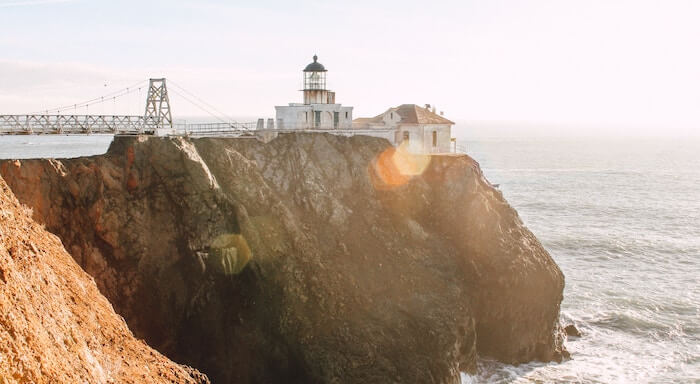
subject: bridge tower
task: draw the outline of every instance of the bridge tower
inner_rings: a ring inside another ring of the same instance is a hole
[[[171,111],[165,78],[149,79],[149,86],[144,117],[146,125],[154,124],[156,129],[156,135],[166,135],[173,132],[173,125]]]

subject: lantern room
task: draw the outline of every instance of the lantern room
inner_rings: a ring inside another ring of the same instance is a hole
[[[304,90],[326,90],[326,77],[327,71],[323,65],[317,61],[319,56],[315,55],[313,57],[313,62],[306,66],[303,71],[304,75]]]
[[[303,71],[303,84],[304,104],[335,104],[335,93],[331,91],[327,90],[327,71],[323,65],[318,62],[318,55],[313,55],[313,62],[307,65]]]

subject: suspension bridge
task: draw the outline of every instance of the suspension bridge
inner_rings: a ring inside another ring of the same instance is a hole
[[[202,99],[178,85],[170,81],[174,87],[173,91],[181,98],[197,107],[212,117],[215,122],[175,122],[172,117],[169,93],[166,78],[145,80],[114,92],[79,103],[61,106],[32,113],[16,115],[0,115],[0,135],[33,135],[48,134],[71,135],[106,134],[121,135],[156,135],[160,136],[175,135],[200,136],[239,136],[261,128],[261,122],[245,123],[236,122]],[[90,106],[103,105],[109,103],[116,105],[117,100],[122,100],[127,96],[142,92],[145,88],[147,92],[143,115],[95,114],[88,114]],[[84,114],[76,113],[85,110]]]

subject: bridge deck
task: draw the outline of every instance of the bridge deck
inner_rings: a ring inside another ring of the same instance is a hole
[[[158,122],[153,118],[147,118],[143,116],[123,115],[0,115],[0,135],[27,135],[50,134],[70,135],[105,134],[133,135],[140,134],[155,134],[159,128]],[[186,135],[190,134],[194,135],[213,134],[219,133],[224,134],[235,134],[239,132],[255,131],[256,123],[235,123],[176,123],[173,127],[175,134]]]
[[[256,123],[217,122],[213,123],[175,123],[172,128],[161,128],[156,120],[142,116],[118,115],[0,115],[0,136],[7,135],[79,135],[102,134],[125,135],[166,135],[200,137],[253,137],[257,135],[274,135],[293,132],[310,133],[328,133],[347,136],[358,135],[365,135],[383,137],[388,139],[394,134],[394,129],[355,129],[349,128],[341,129],[330,126],[288,128],[278,129],[268,129],[262,128]]]
[[[330,126],[312,127],[299,127],[295,129],[262,129],[255,123],[218,122],[214,123],[175,123],[171,129],[162,129],[155,119],[147,118],[143,116],[117,115],[0,115],[0,135],[40,135],[47,134],[70,135],[109,134],[122,135],[157,134],[159,130],[170,135],[191,136],[238,136],[264,132],[271,133],[305,132],[326,133],[345,135],[367,134],[372,135],[393,132],[385,129],[341,129]]]
[[[157,125],[155,120],[147,119],[143,116],[113,115],[0,115],[0,135],[55,134],[151,134],[155,132]]]

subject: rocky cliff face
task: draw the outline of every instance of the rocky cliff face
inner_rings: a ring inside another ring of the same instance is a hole
[[[32,213],[17,202],[4,181],[0,177],[0,383],[208,383],[207,378],[193,369],[175,364],[133,337],[122,318],[115,313],[106,298],[100,294],[92,278],[83,271],[63,248],[59,239],[45,230],[28,216]]]
[[[562,272],[502,196],[484,178],[477,164],[467,156],[413,157],[394,150],[387,142],[376,138],[289,134],[265,144],[249,139],[116,138],[106,155],[80,159],[9,161],[0,164],[0,171],[21,201],[33,208],[35,217],[61,238],[72,256],[89,273],[135,333],[172,359],[197,367],[218,383],[277,382],[412,382],[459,383],[459,371],[473,371],[477,354],[512,363],[561,359],[563,350],[558,318],[564,282]]]

